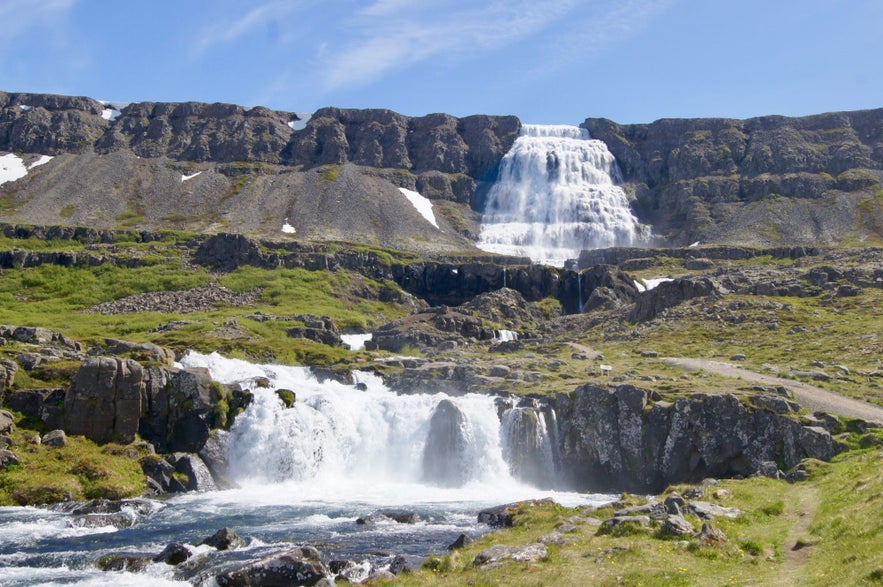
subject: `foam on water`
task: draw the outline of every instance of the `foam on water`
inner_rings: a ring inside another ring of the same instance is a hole
[[[490,189],[482,222],[478,247],[489,252],[530,257],[534,262],[564,267],[566,260],[576,258],[583,249],[645,244],[650,238],[649,228],[640,224],[631,211],[627,195],[617,183],[622,181],[614,158],[603,142],[591,139],[587,130],[576,126],[558,125],[524,125],[520,135],[502,161],[498,180]]]

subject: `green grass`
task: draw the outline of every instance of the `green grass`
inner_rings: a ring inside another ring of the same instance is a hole
[[[704,585],[847,585],[878,584],[883,573],[883,475],[883,451],[872,450],[845,454],[830,464],[809,461],[810,481],[794,485],[765,478],[725,481],[709,490],[728,489],[733,495],[717,501],[712,495],[705,499],[742,510],[743,515],[736,519],[720,519],[713,523],[729,537],[723,546],[700,546],[696,538],[667,539],[653,528],[611,533],[599,532],[596,526],[576,522],[577,531],[562,535],[572,543],[549,547],[548,559],[533,563],[507,562],[495,569],[477,569],[471,564],[476,555],[493,544],[524,545],[550,533],[557,525],[584,512],[553,504],[521,508],[514,528],[490,533],[463,550],[430,559],[420,572],[398,576],[395,585],[631,585],[635,586]],[[795,538],[804,546],[805,558],[799,560],[785,550]],[[610,507],[588,514],[603,520],[614,513]],[[798,531],[808,515],[812,520],[806,536]],[[701,520],[687,516],[698,530]]]
[[[15,451],[21,463],[10,467],[0,473],[0,505],[30,505],[72,500],[79,500],[103,498],[118,499],[140,495],[147,486],[138,459],[147,454],[145,448],[137,444],[124,447],[115,444],[99,445],[78,436],[68,437],[69,444],[63,448],[29,444],[28,439],[41,431],[20,418],[13,436]]]

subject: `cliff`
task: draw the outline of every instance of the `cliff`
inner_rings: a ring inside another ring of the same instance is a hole
[[[516,137],[521,124],[515,117],[473,116],[461,119],[439,113],[413,119],[385,110],[320,109],[305,121],[294,113],[224,104],[135,102],[119,110],[90,98],[0,92],[0,151],[20,155],[29,169],[25,177],[0,187],[0,212],[4,219],[37,224],[149,229],[174,228],[211,232],[224,231],[280,235],[285,223],[302,239],[343,240],[418,250],[471,250],[477,218],[469,206],[479,185],[494,175],[495,167]],[[436,227],[412,206],[398,188],[414,190],[435,202]],[[32,167],[40,155],[55,157],[47,164]]]
[[[737,244],[830,244],[879,239],[883,223],[883,109],[834,113],[798,118],[771,116],[743,120],[721,119],[667,119],[648,124],[621,125],[606,119],[589,118],[583,123],[593,137],[604,141],[615,155],[639,217],[675,244],[689,244],[695,241]]]
[[[324,108],[310,115],[225,104],[138,102],[118,109],[90,98],[0,92],[0,150],[19,157],[26,176],[0,185],[0,220],[7,222],[137,230],[182,229],[204,232],[233,232],[287,238],[327,241],[340,240],[429,253],[473,252],[486,191],[522,126],[515,116],[471,116],[459,119],[442,113],[412,118],[388,110]],[[883,233],[883,115],[882,109],[791,118],[772,116],[746,120],[712,119],[659,120],[650,124],[621,125],[606,119],[588,118],[583,124],[593,136],[605,142],[617,159],[634,212],[665,244],[686,245],[695,242],[752,245],[878,244]],[[399,188],[416,191],[431,201],[435,225],[409,202]]]

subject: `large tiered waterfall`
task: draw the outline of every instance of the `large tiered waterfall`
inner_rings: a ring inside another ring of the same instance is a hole
[[[615,159],[602,141],[591,139],[587,130],[576,126],[558,125],[524,125],[520,135],[502,161],[498,180],[489,191],[481,228],[478,246],[490,252],[530,257],[534,262],[562,266],[566,260],[578,257],[581,250],[614,246],[629,246],[647,243],[650,235],[649,228],[640,224],[630,209],[627,194],[616,184],[621,181]]]

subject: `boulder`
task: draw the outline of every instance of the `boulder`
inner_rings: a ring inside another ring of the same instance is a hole
[[[416,555],[400,555],[395,556],[390,563],[389,567],[389,571],[395,575],[413,572],[420,569],[427,557]]]
[[[227,438],[229,433],[223,430],[212,431],[201,450],[197,453],[208,468],[215,483],[218,489],[229,489],[237,487],[237,484],[230,478],[229,463],[227,459],[226,448]]]
[[[471,537],[464,533],[461,533],[455,541],[448,546],[448,550],[454,550],[462,548],[468,545],[475,541]]]
[[[231,529],[226,527],[219,530],[211,536],[206,538],[198,544],[203,545],[208,545],[220,551],[233,550],[242,547],[247,543]]]
[[[217,489],[209,469],[197,454],[179,453],[174,453],[165,457],[165,458],[174,468],[177,473],[187,479],[185,486],[187,491],[213,491]]]
[[[657,287],[638,295],[635,306],[629,315],[628,320],[634,322],[641,322],[649,320],[659,315],[662,311],[694,298],[710,296],[719,292],[718,286],[708,277],[687,277],[661,283]]]
[[[666,516],[661,529],[664,534],[675,536],[681,536],[692,535],[696,533],[695,527],[682,516],[676,514]]]
[[[168,493],[177,493],[187,491],[187,487],[175,476],[176,471],[174,466],[166,460],[156,455],[152,455],[141,458],[140,463],[142,469],[155,493],[159,494]]]
[[[301,548],[296,548],[289,552],[278,554],[238,568],[222,572],[214,578],[220,587],[267,587],[281,585],[314,585],[329,575],[327,568],[318,560],[304,558]]]
[[[63,430],[57,429],[44,434],[41,439],[41,443],[46,446],[59,447],[67,446],[68,442],[67,438]]]
[[[694,536],[702,546],[719,546],[727,542],[728,540],[725,534],[720,530],[714,526],[709,521],[705,521],[702,525],[701,531]]]
[[[15,421],[13,415],[8,411],[4,410],[0,410],[0,434],[4,435],[9,434],[15,429]]]
[[[148,555],[120,554],[110,554],[102,557],[95,561],[94,566],[102,571],[109,572],[119,572],[136,573],[144,571],[152,561],[152,557]]]
[[[515,546],[495,545],[479,553],[473,560],[473,565],[477,567],[486,567],[495,566],[509,559],[520,562],[536,562],[548,556],[548,552],[546,546],[540,543],[533,543],[521,546]]]
[[[623,515],[621,516],[615,516],[603,521],[601,528],[602,530],[609,531],[617,527],[629,524],[645,527],[650,525],[651,520],[649,516],[641,515]]]
[[[173,566],[177,565],[182,563],[193,555],[187,547],[179,543],[170,543],[157,555],[152,558],[153,562],[161,562]]]
[[[689,512],[704,520],[714,520],[719,517],[725,517],[734,519],[742,515],[741,511],[735,508],[729,508],[708,502],[694,500],[690,502],[687,508]]]
[[[468,473],[466,455],[467,441],[464,435],[465,417],[456,405],[448,399],[444,399],[436,406],[429,423],[429,431],[423,453],[423,480],[433,484],[447,486],[460,486],[466,481]]]
[[[20,464],[20,461],[16,455],[11,451],[3,448],[0,452],[0,471],[4,470],[8,467],[12,465],[16,465]]]
[[[4,394],[7,389],[11,389],[18,369],[18,364],[8,359],[2,358],[4,359],[0,359],[0,400],[2,400]]]

